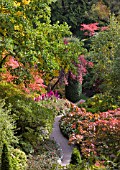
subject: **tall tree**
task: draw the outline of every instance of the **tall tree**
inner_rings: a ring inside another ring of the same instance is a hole
[[[66,70],[70,69],[74,70],[74,66],[73,61],[77,61],[78,57],[83,51],[82,47],[83,43],[79,41],[75,42],[71,41],[67,46],[64,42],[64,37],[68,37],[72,35],[67,24],[62,24],[56,23],[52,25],[50,19],[51,14],[49,6],[53,0],[33,0],[35,1],[29,0],[6,0],[0,2],[0,15],[1,13],[0,21],[1,25],[0,26],[0,66],[4,72],[5,63],[9,57],[13,57],[14,62],[20,62],[19,67],[15,68],[11,74],[15,73],[15,76],[21,76],[21,82],[25,79],[31,80],[33,76],[31,73],[31,69],[38,69],[40,73],[44,75],[46,82],[49,81],[52,76],[57,72],[58,73],[62,69]]]
[[[84,23],[87,24],[95,22],[99,22],[100,24],[104,25],[108,24],[109,20],[110,11],[109,6],[110,5],[105,3],[101,0],[63,0],[57,0],[56,2],[51,4],[51,9],[52,13],[51,17],[52,23],[55,23],[56,21],[60,21],[60,23],[67,22],[67,23],[70,27],[70,29],[74,35],[79,36],[81,39],[82,33],[80,30],[80,25]]]
[[[56,21],[60,21],[60,23],[67,22],[70,27],[71,25],[71,30],[75,36],[80,34],[79,27],[80,29],[80,24],[85,23],[93,22],[93,20],[89,18],[89,11],[90,11],[93,4],[96,3],[96,0],[57,0],[56,2],[51,4],[51,9],[52,13],[51,17],[52,23],[55,23]]]
[[[90,57],[95,64],[94,66],[95,76],[100,78],[103,82],[101,83],[101,87],[102,91],[108,92],[115,97],[118,96],[119,96],[120,88],[119,84],[120,82],[119,76],[120,72],[120,67],[119,69],[120,61],[119,51],[120,37],[120,33],[119,35],[120,29],[120,23],[113,15],[110,19],[110,23],[107,30],[103,32],[100,32],[92,38],[92,42],[91,47]]]

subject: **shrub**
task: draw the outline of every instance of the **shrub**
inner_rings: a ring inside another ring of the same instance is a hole
[[[75,80],[72,80],[70,77],[68,80],[68,85],[65,86],[65,97],[70,101],[74,103],[80,100],[81,95],[82,91],[82,86],[79,81]]]
[[[8,150],[8,147],[6,143],[4,143],[3,146],[2,154],[1,161],[1,169],[4,170],[10,170],[11,169],[10,164],[10,158]]]
[[[87,72],[87,68],[90,67],[90,68],[93,67],[93,63],[86,60],[84,55],[80,55],[78,58],[78,63],[75,63],[77,74],[78,75],[76,75],[70,71],[69,70],[68,75],[67,77],[68,81],[66,85],[65,86],[65,95],[67,99],[74,103],[80,100],[82,91],[82,88],[83,76],[85,76]]]
[[[2,149],[3,146],[5,140],[6,141],[8,145],[12,145],[18,142],[18,140],[16,136],[14,135],[15,125],[13,117],[10,115],[11,111],[11,109],[10,104],[7,109],[5,106],[5,100],[1,99],[0,100],[0,157],[1,159]]]
[[[119,106],[120,101],[120,97],[117,98],[119,99],[115,99],[111,96],[106,94],[105,92],[105,94],[99,93],[101,94],[97,94],[90,98],[86,99],[86,102],[82,103],[83,104],[79,103],[78,102],[78,107],[82,108],[83,106],[89,113],[89,111],[93,113],[106,111],[111,109],[112,110],[113,110],[119,107],[120,105]]]
[[[117,157],[117,152],[119,151],[120,131],[120,122],[119,118],[120,114],[120,108],[113,110],[109,110],[105,112],[97,113],[93,114],[89,112],[86,112],[85,108],[80,109],[74,105],[71,108],[71,112],[62,118],[60,123],[60,127],[62,132],[69,137],[69,144],[78,144],[79,147],[83,158],[87,158],[88,159],[92,157],[94,161],[93,160],[93,164],[96,158],[97,157],[101,162],[101,158],[104,162],[106,160],[102,158],[102,154],[106,157],[110,157],[108,158],[112,160],[113,158]]]
[[[112,95],[116,97],[119,96],[120,92],[120,85],[119,87],[120,81],[120,75],[119,77],[120,69],[120,56],[119,58],[120,54],[120,50],[118,45],[118,49],[116,51],[115,56],[116,58],[113,65],[112,71],[110,75],[110,78],[111,82],[109,86],[111,94]],[[111,83],[112,85],[114,88],[111,88]]]
[[[53,141],[48,139],[49,140],[46,140],[39,145],[38,146],[36,150],[36,153],[34,154],[29,155],[28,158],[28,165],[27,169],[30,170],[53,170],[58,169],[59,164],[58,166],[57,160],[61,157],[61,155],[60,150],[58,149],[60,149],[58,145]]]
[[[79,150],[76,148],[74,148],[71,156],[71,162],[69,163],[76,165],[77,164],[81,164],[82,162]]]
[[[15,148],[17,149],[12,148],[10,149],[10,153],[11,167],[12,167],[11,170],[26,170],[27,166],[27,158],[25,153],[19,149]]]
[[[24,152],[19,149],[14,149],[13,147],[9,147],[8,149],[8,145],[5,143],[4,142],[3,147],[1,162],[1,170],[25,170],[27,167],[27,158]]]
[[[60,99],[53,98],[52,99],[44,100],[40,101],[39,104],[40,106],[45,107],[49,109],[54,111],[55,115],[65,114],[69,112],[70,111],[69,104],[70,106],[70,102],[68,100],[64,99],[60,98],[62,99],[58,98]]]
[[[1,83],[0,86],[0,93],[1,97],[5,98],[6,96],[5,102],[6,100],[6,108],[9,103],[11,104],[11,111],[12,115],[15,115],[16,119],[16,123],[17,127],[16,131],[18,136],[20,136],[20,142],[25,141],[23,142],[28,143],[32,146],[36,147],[37,143],[49,137],[49,135],[51,132],[54,120],[55,114],[52,110],[41,106],[38,102],[35,102],[35,101],[24,94],[14,86],[11,84],[5,84]]]
[[[120,81],[120,75],[119,77],[120,69],[119,63],[120,61],[119,57],[120,53],[119,47],[120,41],[120,33],[119,35],[120,29],[120,21],[114,15],[110,17],[110,21],[109,24],[107,31],[104,31],[100,32],[95,36],[93,36],[91,43],[91,50],[90,48],[89,58],[93,61],[94,65],[93,69],[95,74],[94,75],[95,78],[102,80],[102,81],[99,87],[101,90],[101,92],[109,92],[110,95],[114,97],[118,97],[120,93],[120,85],[119,87]]]

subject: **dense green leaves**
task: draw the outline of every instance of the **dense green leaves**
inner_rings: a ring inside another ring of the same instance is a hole
[[[11,168],[10,170],[26,170],[27,166],[27,157],[25,153],[19,149],[18,148],[14,149],[15,148],[10,148],[9,152],[10,154]]]
[[[120,73],[119,66],[117,66],[119,62],[119,53],[118,49],[120,44],[120,22],[116,20],[114,16],[112,16],[110,20],[110,24],[107,31],[101,32],[97,34],[97,35],[93,37],[91,47],[90,57],[91,57],[93,62],[95,63],[94,66],[95,75],[96,77],[101,79],[104,83],[101,84],[102,91],[103,90],[112,93],[113,89],[119,88],[119,79],[115,79],[117,78],[116,75],[117,73],[117,77]],[[111,94],[114,96],[117,95],[118,97],[119,93],[115,93]]]
[[[2,150],[4,142],[6,141],[8,145],[13,145],[13,144],[18,142],[17,136],[16,138],[14,134],[15,127],[14,120],[10,114],[11,114],[11,109],[8,105],[8,107],[5,107],[6,103],[4,102],[6,101],[0,98],[0,157],[1,159]]]
[[[49,137],[49,136],[51,132],[55,115],[54,110],[49,109],[46,107],[40,106],[42,105],[38,103],[33,100],[34,99],[29,98],[25,95],[19,90],[16,87],[9,84],[2,84],[1,82],[0,87],[0,96],[3,98],[7,97],[6,98],[6,106],[5,104],[6,108],[8,104],[11,104],[11,111],[12,115],[15,115],[16,121],[16,127],[17,125],[16,131],[16,135],[19,136],[20,141],[21,145],[25,151],[30,152],[33,148],[34,147],[35,148],[37,144],[38,143]],[[9,140],[14,140],[13,131],[11,132],[12,125],[10,124],[9,126],[9,122],[6,124],[2,124],[6,121],[3,118],[4,122],[2,123],[1,133],[3,133],[4,137],[3,139]],[[27,145],[23,144],[24,142],[26,142],[29,147],[29,150],[23,147]],[[5,131],[4,133],[3,129],[5,125]],[[11,120],[9,117],[8,118]]]
[[[112,83],[110,84],[114,87],[110,89],[112,94],[115,94],[113,95],[118,96],[119,93],[120,95],[120,85],[119,87],[120,81],[120,50],[118,45],[118,48],[115,53],[115,62],[113,64],[112,71],[110,75],[110,79]]]
[[[4,143],[3,146],[2,154],[1,163],[2,164],[1,167],[2,170],[10,170],[11,166],[10,168],[10,158],[8,150],[8,147],[6,143]]]
[[[119,15],[120,13],[120,1],[118,0],[103,0],[104,3],[110,8],[111,12],[117,14],[115,15]]]
[[[56,21],[60,21],[60,23],[67,22],[68,25],[71,26],[71,30],[75,36],[76,34],[77,31],[79,36],[79,32],[80,24],[88,22],[90,20],[89,17],[89,11],[91,7],[94,2],[94,0],[91,1],[87,0],[80,0],[82,1],[74,0],[58,0],[54,3],[52,3],[51,8],[52,14],[51,19],[54,24]]]

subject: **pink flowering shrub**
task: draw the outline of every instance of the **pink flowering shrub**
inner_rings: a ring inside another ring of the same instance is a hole
[[[93,62],[87,60],[85,55],[83,54],[80,55],[78,55],[78,60],[76,61],[73,60],[72,63],[75,69],[74,68],[71,72],[71,70],[67,68],[68,69],[64,68],[66,69],[61,69],[59,73],[59,82],[60,84],[64,83],[66,85],[70,84],[69,83],[69,78],[73,80],[75,80],[79,82],[81,85],[83,81],[83,76],[85,76],[88,71],[88,68],[92,68],[93,66]],[[63,39],[63,42],[66,47],[69,46],[70,43],[73,42],[79,42],[79,39],[73,37],[71,38],[67,37]],[[83,53],[86,53],[86,50],[84,50]]]
[[[55,91],[55,92],[51,90],[51,91],[48,92],[41,95],[39,95],[39,96],[34,98],[34,101],[38,101],[51,99],[55,98],[58,99],[60,97],[57,91]]]
[[[14,84],[17,84],[18,88],[22,89],[25,92],[29,94],[30,92],[34,93],[35,92],[40,92],[44,89],[46,88],[46,87],[42,78],[42,73],[34,66],[30,66],[29,63],[26,63],[26,66],[25,66],[20,62],[12,56],[8,56],[4,65],[4,70],[0,72],[0,80]],[[27,72],[25,71],[28,70]],[[29,71],[29,75],[28,73]],[[4,59],[4,56],[3,57]]]
[[[10,68],[15,69],[19,67],[20,65],[20,64],[14,57],[10,56],[9,59],[5,64],[6,67],[12,67]]]
[[[78,62],[80,63],[75,64],[75,65],[77,69],[77,74],[76,75],[71,72],[70,71],[70,75],[73,80],[78,80],[76,81],[80,82],[81,85],[83,81],[83,76],[85,76],[87,72],[87,68],[89,67],[92,68],[93,66],[93,62],[89,61],[86,60],[84,55],[80,55],[78,58]]]
[[[116,158],[115,157],[120,149],[120,144],[119,146],[120,138],[120,108],[113,110],[109,110],[105,112],[97,113],[93,114],[90,112],[85,112],[87,111],[83,108],[79,108],[71,103],[71,110],[69,113],[62,117],[60,124],[61,132],[62,130],[63,134],[69,138],[69,144],[75,144],[79,145],[82,156],[86,158],[93,156],[93,158],[98,157],[98,160],[102,155],[114,158]]]
[[[88,31],[89,32],[85,32],[84,35],[86,35],[93,36],[95,33],[95,31],[99,30],[98,24],[100,23],[92,23],[90,24],[81,24],[82,28],[80,30],[84,31]]]
[[[98,27],[99,23],[92,23],[90,24],[81,24],[81,26],[80,30],[84,31],[84,35],[87,36],[94,36],[97,30],[98,31],[103,31],[108,30],[108,26],[99,27],[99,25]]]

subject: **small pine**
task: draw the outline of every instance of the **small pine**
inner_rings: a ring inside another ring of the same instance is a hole
[[[81,83],[76,80],[72,79],[69,77],[68,80],[68,85],[65,86],[65,97],[70,101],[74,103],[78,102],[80,100],[82,91],[82,85],[80,84]]]
[[[82,161],[80,153],[78,149],[76,148],[74,148],[71,156],[71,162],[70,163],[74,165],[77,165],[82,163]]]
[[[4,170],[10,170],[10,160],[8,150],[7,144],[5,143],[4,142],[3,147],[1,159],[1,169]]]

